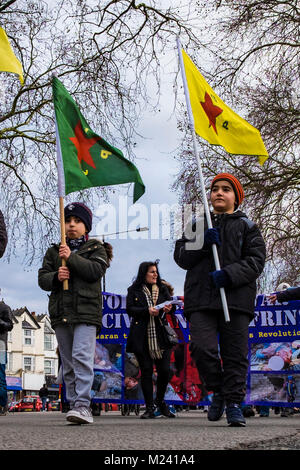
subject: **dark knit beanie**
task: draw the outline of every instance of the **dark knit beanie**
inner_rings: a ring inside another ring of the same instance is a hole
[[[216,182],[222,180],[224,180],[230,183],[233,188],[236,198],[236,208],[241,204],[245,196],[243,188],[241,184],[237,178],[232,175],[228,173],[221,173],[217,175],[216,175],[212,181],[211,186],[211,190]]]
[[[92,225],[92,213],[90,209],[85,205],[82,203],[76,202],[74,202],[67,205],[64,210],[65,218],[66,219],[71,216],[78,217],[85,224],[86,230],[88,233],[91,231]]]

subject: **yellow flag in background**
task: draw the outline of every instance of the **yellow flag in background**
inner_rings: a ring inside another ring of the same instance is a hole
[[[0,27],[0,71],[14,73],[18,74],[21,84],[24,84],[22,66],[20,62],[16,57],[12,49],[5,31]]]
[[[229,108],[216,94],[206,81],[188,55],[182,50],[185,72],[189,93],[191,106],[194,119],[195,132],[211,144],[222,146],[227,152],[231,154],[250,155],[257,156],[261,166],[267,160],[268,154],[259,131]]]

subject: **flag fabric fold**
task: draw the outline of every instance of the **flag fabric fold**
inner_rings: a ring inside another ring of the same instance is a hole
[[[72,192],[92,187],[114,185],[134,182],[134,194],[133,199],[135,203],[145,192],[145,186],[135,165],[124,157],[122,152],[108,143],[92,130],[81,113],[77,104],[60,81],[54,76],[52,82],[53,97],[55,113],[59,182],[58,180],[59,196],[63,196]]]
[[[192,112],[194,120],[194,129],[197,134],[211,144],[222,146],[229,154],[235,154],[257,156],[261,166],[267,160],[268,154],[259,131],[245,120],[238,115],[223,102],[206,81],[196,66],[182,48],[182,56]]]
[[[3,28],[0,27],[0,71],[18,74],[22,86],[24,82],[23,75],[23,71],[21,63],[17,58],[14,53],[6,33]]]

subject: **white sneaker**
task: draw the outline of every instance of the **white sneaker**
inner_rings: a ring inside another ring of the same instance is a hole
[[[67,413],[66,417],[67,421],[78,424],[89,424],[93,423],[93,417],[91,411],[89,407],[81,406],[77,406],[79,407],[75,407]]]

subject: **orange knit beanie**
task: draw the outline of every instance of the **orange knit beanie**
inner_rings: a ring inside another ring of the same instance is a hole
[[[238,207],[242,202],[244,198],[244,191],[242,186],[238,179],[232,175],[228,173],[221,173],[217,175],[216,175],[212,181],[211,186],[211,190],[217,181],[224,180],[229,182],[232,186],[235,193],[236,199],[236,207]]]

